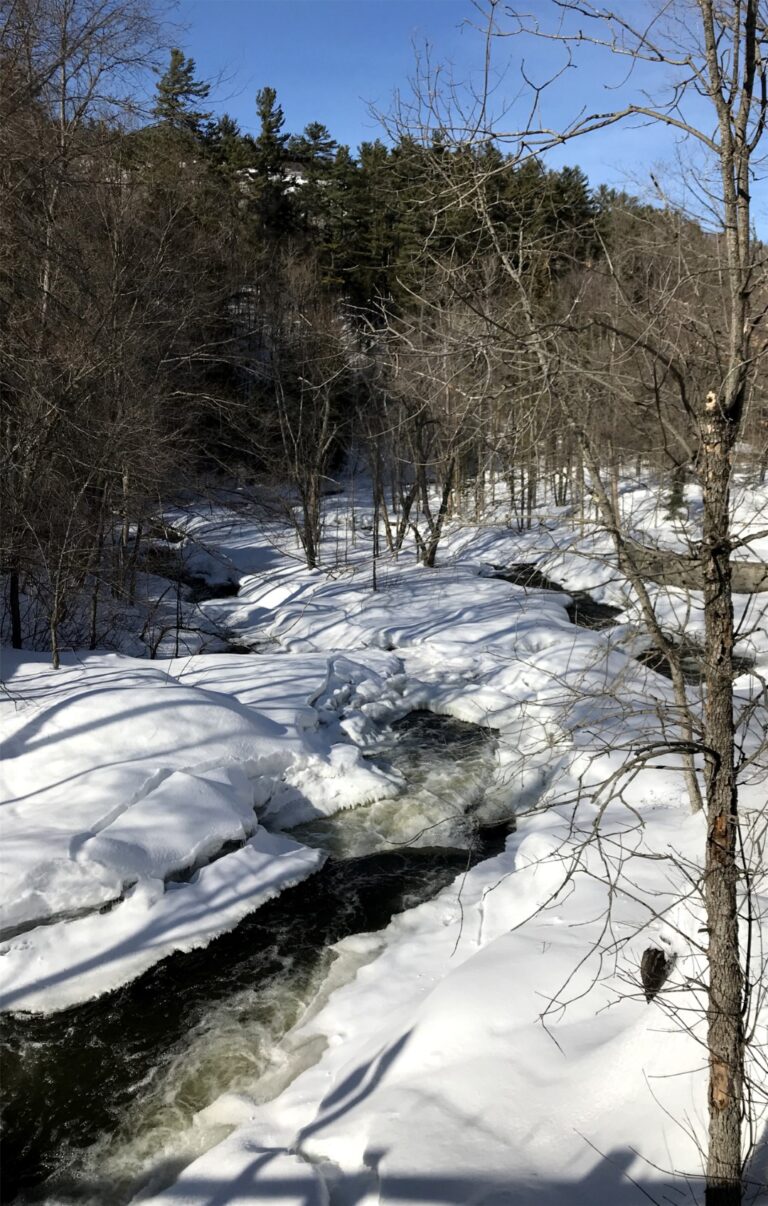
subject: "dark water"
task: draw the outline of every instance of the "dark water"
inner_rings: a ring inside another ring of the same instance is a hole
[[[328,946],[350,935],[382,929],[395,914],[432,897],[474,863],[501,851],[509,824],[478,831],[469,848],[406,846],[349,858],[330,858],[321,872],[267,904],[204,950],[170,957],[135,982],[99,1000],[47,1017],[6,1016],[0,1025],[3,1052],[2,1201],[8,1203],[57,1202],[121,1203],[129,1200],[148,1169],[165,1164],[165,1183],[196,1153],[173,1159],[166,1141],[191,1123],[192,1116],[226,1090],[248,1090],[269,1067],[277,1043],[303,1013],[334,961]],[[444,779],[446,757],[456,760],[469,755],[492,758],[492,737],[475,726],[418,713],[396,726],[387,761],[428,780],[424,762],[438,763]]]
[[[704,651],[698,643],[685,637],[682,642],[676,641],[680,656],[680,663],[684,681],[691,686],[703,683],[705,676]],[[662,652],[654,648],[650,648],[638,655],[637,660],[671,680],[672,672],[669,660]],[[733,673],[734,679],[754,668],[754,660],[745,656],[733,655]]]
[[[557,591],[571,595],[572,602],[567,609],[571,622],[582,627],[600,629],[611,627],[620,613],[620,609],[596,601],[586,591],[570,591],[542,573],[533,565],[520,563],[508,566],[494,566],[492,576],[529,589]],[[690,685],[700,685],[704,679],[704,650],[694,638],[669,636],[679,650],[682,674],[685,682]],[[638,661],[671,680],[672,675],[669,660],[663,653],[654,648],[650,648],[637,655]],[[734,678],[750,671],[754,665],[754,660],[747,656],[733,655]]]
[[[566,588],[538,570],[535,566],[525,563],[519,563],[508,566],[493,566],[493,572],[491,576],[531,590],[549,590],[570,595],[572,601],[567,610],[571,622],[581,627],[599,630],[613,625],[621,609],[597,601],[585,591],[574,591]]]
[[[199,603],[211,600],[235,597],[239,591],[239,586],[237,582],[229,581],[221,583],[210,583],[203,577],[194,575],[180,574],[180,579],[187,588],[186,596],[189,602]]]

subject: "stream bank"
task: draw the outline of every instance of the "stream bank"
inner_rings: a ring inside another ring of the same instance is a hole
[[[199,1125],[195,1117],[224,1093],[243,1092],[259,1097],[259,1085],[277,1074],[290,1081],[293,1069],[282,1042],[333,973],[336,943],[354,934],[367,934],[384,928],[393,916],[433,897],[474,864],[501,851],[513,821],[482,826],[478,820],[485,785],[493,776],[495,741],[488,729],[418,711],[396,723],[377,758],[398,769],[410,785],[403,796],[343,813],[297,830],[295,837],[332,852],[322,871],[258,909],[234,930],[200,950],[169,957],[138,980],[102,998],[49,1017],[5,1016],[0,1023],[4,1072],[2,1200],[12,1206],[42,1202],[121,1206],[149,1181],[156,1188],[171,1181],[187,1163],[227,1134],[228,1127]],[[353,960],[346,973],[351,979],[360,963]]]

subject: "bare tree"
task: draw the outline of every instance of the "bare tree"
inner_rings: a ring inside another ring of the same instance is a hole
[[[345,317],[341,304],[322,291],[315,264],[295,262],[288,251],[268,272],[254,278],[243,324],[248,330],[245,349],[238,352],[239,363],[248,383],[247,397],[238,398],[226,409],[226,421],[231,429],[230,442],[236,443],[243,473],[258,476],[267,485],[281,515],[292,526],[308,568],[316,568],[320,563],[324,497],[333,487],[332,471],[342,457],[343,435],[349,431],[353,405],[354,380],[353,363],[358,352],[352,328]]]
[[[132,108],[129,87],[132,75],[151,63],[159,30],[150,7],[136,0],[6,0],[0,7],[0,64],[3,119],[0,140],[0,187],[4,250],[0,276],[0,369],[2,376],[4,492],[3,564],[7,574],[13,645],[21,645],[19,586],[34,564],[44,568],[55,662],[58,657],[56,632],[65,608],[62,572],[71,583],[75,548],[80,567],[90,559],[72,525],[79,529],[100,488],[96,463],[91,459],[99,423],[94,424],[94,383],[105,370],[93,345],[103,327],[103,314],[93,323],[92,271],[94,263],[93,221],[106,190],[120,188],[116,120]]]
[[[201,409],[222,406],[206,378],[212,361],[222,356],[221,318],[230,283],[223,266],[227,216],[211,206],[209,169],[163,127],[136,128],[135,76],[153,62],[159,36],[155,6],[136,0],[21,0],[2,6],[0,57],[4,68],[0,98],[5,119],[0,134],[0,220],[4,237],[0,277],[0,365],[2,429],[2,548],[12,643],[23,643],[21,596],[31,612],[46,612],[54,663],[58,662],[61,626],[69,624],[69,638],[96,646],[101,603],[107,598],[116,607],[133,604],[144,533],[162,490],[201,440]]]
[[[703,881],[708,941],[709,1134],[706,1195],[708,1206],[728,1206],[741,1200],[747,985],[739,936],[741,843],[737,780],[737,744],[733,704],[734,640],[731,497],[734,458],[760,368],[765,366],[766,261],[753,235],[749,192],[768,118],[768,13],[762,0],[705,0],[649,6],[641,24],[633,9],[612,12],[586,0],[554,0],[534,17],[493,0],[483,5],[486,55],[479,88],[438,87],[426,63],[413,107],[399,109],[399,117],[426,142],[439,127],[442,141],[456,148],[481,147],[491,138],[510,147],[513,167],[552,147],[633,118],[670,127],[710,161],[696,218],[713,232],[688,238],[687,253],[656,258],[655,279],[644,282],[642,308],[604,244],[602,271],[612,284],[612,304],[584,309],[594,280],[588,257],[572,265],[573,283],[553,308],[537,285],[530,263],[536,253],[552,259],[554,243],[534,247],[521,223],[517,248],[489,199],[488,179],[511,169],[509,161],[489,168],[475,154],[475,183],[450,180],[437,157],[436,194],[443,204],[473,209],[506,279],[514,313],[483,313],[510,360],[522,351],[533,357],[541,397],[562,415],[584,461],[603,525],[612,535],[621,568],[632,585],[652,639],[671,667],[680,728],[673,744],[682,755],[693,808],[705,803],[708,826]],[[705,692],[701,715],[689,698],[678,652],[657,616],[645,575],[648,563],[632,539],[619,506],[615,450],[592,421],[603,397],[612,403],[618,392],[625,400],[625,413],[640,430],[655,430],[655,442],[671,465],[692,471],[702,488],[702,533],[694,554],[699,575],[691,581],[703,587]],[[516,128],[492,114],[492,56],[497,38],[508,51],[531,37],[555,45],[564,55],[551,71],[552,82],[575,63],[583,44],[660,68],[668,87],[657,102],[646,94],[608,113],[579,113],[565,129],[550,128],[542,118],[546,88],[532,88],[527,121]],[[712,125],[694,117],[693,96],[706,100]],[[668,223],[679,235],[682,218]]]

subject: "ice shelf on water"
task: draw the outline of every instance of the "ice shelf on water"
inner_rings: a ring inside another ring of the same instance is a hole
[[[244,1109],[275,1095],[321,1054],[322,1039],[291,1041],[292,1028],[382,948],[376,933],[396,914],[434,896],[476,861],[502,849],[507,825],[478,829],[484,783],[491,781],[496,742],[486,729],[420,711],[395,723],[376,758],[405,778],[409,787],[397,800],[347,810],[330,819],[301,827],[301,842],[316,842],[332,853],[330,860],[314,877],[266,905],[202,951],[170,957],[129,986],[85,1005],[48,1018],[5,1018],[5,1127],[4,1201],[96,1204],[128,1202],[141,1187],[155,1192],[227,1134]]]

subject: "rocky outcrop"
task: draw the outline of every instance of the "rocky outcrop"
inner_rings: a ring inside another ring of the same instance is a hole
[[[649,547],[630,539],[625,542],[640,575],[658,584],[698,590],[702,589],[702,573],[699,558]],[[744,594],[768,591],[768,563],[753,561],[732,561],[732,579],[734,593]]]

